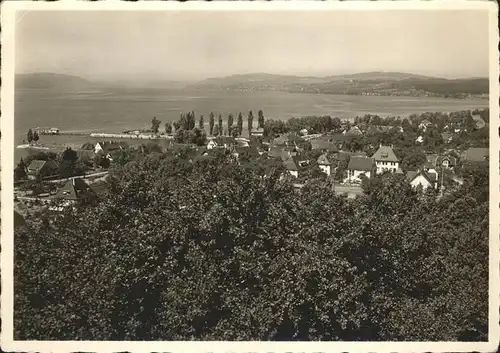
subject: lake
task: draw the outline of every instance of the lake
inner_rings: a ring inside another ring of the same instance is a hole
[[[475,99],[465,100],[444,98],[394,97],[360,96],[275,92],[235,92],[223,91],[191,92],[156,89],[123,89],[112,88],[96,91],[74,92],[65,92],[46,90],[25,90],[17,89],[15,93],[15,144],[21,144],[29,128],[38,127],[57,127],[63,131],[104,132],[119,132],[130,129],[148,128],[154,115],[162,122],[161,130],[166,121],[174,121],[178,119],[181,112],[194,110],[197,116],[203,114],[208,127],[208,114],[212,111],[216,114],[221,113],[225,123],[230,112],[236,117],[240,110],[245,117],[244,126],[246,126],[246,115],[251,109],[256,117],[258,109],[262,109],[266,118],[286,119],[309,115],[328,115],[349,118],[370,114],[402,116],[431,111],[454,111],[488,107],[488,99]],[[72,137],[64,136],[57,137],[41,136],[41,142],[56,142],[67,141]],[[25,152],[16,149],[16,160]],[[75,143],[81,142],[79,137]]]

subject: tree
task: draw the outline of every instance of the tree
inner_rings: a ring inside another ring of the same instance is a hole
[[[233,126],[233,121],[234,119],[232,114],[230,113],[228,117],[228,122],[227,126],[228,134],[231,135],[231,132],[233,127],[232,124]]]
[[[171,135],[172,133],[173,127],[172,129],[172,124],[170,122],[166,122],[165,125],[165,132],[167,135]]]
[[[152,120],[151,121],[151,130],[154,134],[158,134],[161,121],[159,120],[154,116]]]
[[[239,137],[242,133],[243,125],[243,117],[241,111],[238,115],[237,122],[237,134]]]
[[[175,121],[174,120],[173,125],[175,131],[172,131],[176,133],[181,127],[181,123],[179,121]]]
[[[199,129],[204,130],[204,120],[203,115],[200,115],[199,122]]]
[[[213,132],[213,136],[218,136],[220,131],[219,125],[217,124],[215,124],[214,127]]]
[[[33,136],[33,140],[36,144],[39,140],[39,135],[37,131],[34,131]]]
[[[17,181],[25,180],[26,178],[26,166],[24,162],[23,158],[21,158],[20,161],[16,167],[14,171],[14,180]]]
[[[29,129],[27,135],[27,139],[29,144],[31,144],[31,143],[33,140],[33,133],[32,129]]]
[[[250,110],[248,114],[247,122],[247,126],[249,134],[250,135],[253,129],[253,114],[251,110]]]
[[[264,115],[262,110],[259,110],[258,113],[258,127],[260,128],[264,128]]]
[[[209,134],[212,135],[213,135],[214,130],[214,126],[215,122],[214,113],[212,112],[210,112],[209,119]]]
[[[222,116],[223,115],[219,114],[218,119],[219,135],[222,135],[223,133],[223,123]]]

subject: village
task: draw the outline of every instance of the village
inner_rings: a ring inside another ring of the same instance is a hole
[[[282,178],[288,178],[299,191],[306,183],[317,178],[330,180],[336,193],[352,198],[363,194],[362,181],[388,173],[402,175],[412,187],[424,190],[435,190],[438,197],[462,184],[463,180],[457,168],[465,163],[480,163],[488,160],[489,151],[487,143],[488,125],[484,118],[487,110],[482,111],[453,113],[449,115],[439,113],[416,116],[409,120],[386,119],[368,115],[353,121],[327,118],[326,128],[335,127],[325,132],[325,127],[300,128],[312,121],[325,121],[325,117],[300,118],[290,123],[296,131],[277,132],[273,124],[277,120],[268,120],[264,125],[261,121],[248,135],[229,133],[231,125],[224,131],[217,126],[211,126],[209,137],[204,136],[195,143],[180,143],[176,134],[155,134],[168,139],[162,146],[152,141],[146,144],[134,145],[121,140],[86,143],[77,149],[66,148],[62,153],[39,152],[26,160],[22,160],[15,171],[15,193],[16,209],[24,214],[31,208],[37,209],[42,204],[57,209],[85,200],[96,199],[106,191],[106,179],[109,169],[129,155],[138,155],[155,152],[187,156],[190,161],[222,152],[232,156],[234,161],[239,164],[251,161],[272,161],[280,163],[286,172],[282,173]],[[58,200],[58,206],[53,206],[54,200]],[[172,132],[172,128],[166,128],[167,132]],[[181,129],[177,123],[177,133]]]

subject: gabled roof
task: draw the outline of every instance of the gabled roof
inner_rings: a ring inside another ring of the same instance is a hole
[[[410,183],[417,178],[417,177],[421,175],[422,176],[431,184],[433,184],[437,179],[437,175],[434,173],[427,173],[423,171],[408,171],[406,175],[407,179]]]
[[[362,135],[363,133],[360,128],[356,126],[352,126],[349,130],[345,131],[344,130],[344,134],[350,136],[354,135],[355,136]]]
[[[348,166],[348,170],[367,171],[372,171],[374,166],[374,159],[369,157],[355,156],[354,156],[350,158]]]
[[[330,161],[328,159],[326,154],[323,154],[318,157],[317,162],[320,165],[331,165]]]
[[[288,156],[288,152],[286,151],[282,148],[277,146],[274,146],[270,148],[268,155],[270,157],[276,158],[280,158],[283,156]]]
[[[48,161],[42,160],[33,160],[28,166],[27,168],[29,172],[38,173],[40,172],[47,162]]]
[[[448,160],[450,165],[454,166],[455,165],[457,164],[457,158],[453,156],[446,155],[444,156],[439,156],[436,161],[437,166],[438,165],[442,165],[442,163],[446,160]]]
[[[285,166],[287,170],[292,171],[298,171],[298,168],[293,158],[291,157],[284,160],[284,166]]]
[[[95,195],[95,194],[88,184],[80,178],[75,178],[67,181],[56,193],[56,197],[60,197],[66,200],[76,201],[86,196],[91,196]]]
[[[392,162],[398,162],[400,161],[395,154],[393,150],[390,146],[380,146],[379,148],[372,157],[373,158],[377,161]]]
[[[126,142],[122,141],[117,142],[111,141],[109,142],[105,141],[103,142],[99,142],[99,144],[104,152],[108,152],[126,149],[128,146],[128,144]]]
[[[462,154],[462,158],[468,161],[478,162],[487,160],[489,156],[489,148],[469,148],[469,149],[463,152]]]
[[[81,150],[94,150],[95,146],[93,143],[90,143],[88,142],[83,145],[82,144]]]
[[[311,145],[313,150],[324,150],[337,151],[337,147],[332,143],[321,138],[316,139],[310,140]]]

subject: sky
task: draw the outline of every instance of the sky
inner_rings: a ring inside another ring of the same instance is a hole
[[[17,13],[15,48],[16,73],[47,72],[70,74],[92,79],[131,79],[192,80],[246,73],[265,73],[321,76],[376,71],[395,71],[451,78],[468,77],[488,77],[488,12],[483,10],[427,11],[392,10],[372,12],[350,11],[274,11],[270,12],[228,11],[139,11],[36,11]]]

